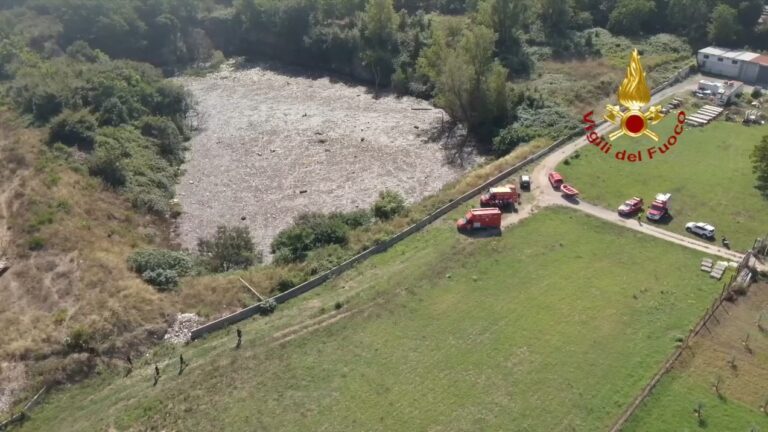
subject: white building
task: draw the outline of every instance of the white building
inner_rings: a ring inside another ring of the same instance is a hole
[[[739,50],[731,50],[715,47],[710,47],[699,50],[697,57],[698,66],[701,71],[710,74],[738,80],[751,84],[755,84],[764,86],[768,85],[768,56]]]

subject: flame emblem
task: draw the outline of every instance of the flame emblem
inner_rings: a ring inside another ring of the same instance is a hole
[[[627,112],[622,112],[618,105],[608,105],[604,119],[614,124],[620,125],[621,129],[609,135],[611,141],[623,135],[634,137],[645,135],[658,142],[658,135],[648,129],[648,126],[658,123],[663,117],[660,106],[651,106],[647,112],[642,112],[641,108],[650,102],[651,96],[640,60],[639,52],[636,48],[632,53],[626,75],[618,91],[618,99],[620,104],[626,108]]]

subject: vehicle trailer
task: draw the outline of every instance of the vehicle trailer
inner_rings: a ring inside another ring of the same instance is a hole
[[[501,209],[520,204],[520,196],[515,185],[506,185],[503,187],[490,188],[488,192],[480,197],[480,203],[481,207],[495,207]]]
[[[476,208],[470,210],[465,217],[457,221],[456,225],[458,230],[463,231],[470,231],[480,229],[500,229],[502,212],[497,208]]]

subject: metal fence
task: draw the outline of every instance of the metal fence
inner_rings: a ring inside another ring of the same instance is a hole
[[[446,214],[454,210],[490,187],[510,177],[526,166],[540,159],[584,133],[583,129],[577,129],[546,148],[505,170],[479,186],[467,192],[386,241],[367,250],[332,269],[318,276],[276,296],[271,299],[279,304],[303,294],[321,285],[330,279],[342,274],[356,265],[374,255],[385,251],[396,244],[412,235]],[[226,327],[230,325],[265,311],[263,307],[264,302],[260,302],[232,314],[208,323],[191,331],[191,340],[197,339],[206,334]],[[656,94],[685,79],[691,74],[691,69],[686,67],[677,73],[670,79],[653,89],[652,94]],[[604,119],[596,123],[596,127],[600,127],[607,123]]]

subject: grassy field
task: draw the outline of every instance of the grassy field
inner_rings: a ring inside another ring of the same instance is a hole
[[[687,351],[674,370],[664,378],[652,395],[631,420],[625,431],[696,431],[702,429],[716,431],[768,431],[768,416],[759,410],[768,398],[768,390],[764,387],[768,380],[768,336],[756,327],[757,316],[765,313],[768,302],[768,286],[764,285],[752,287],[749,295],[734,305],[727,303],[708,327],[712,333],[705,331],[693,343],[691,352]],[[700,402],[703,406],[703,426],[699,427],[693,410]],[[713,385],[720,376],[721,398],[714,392]],[[748,342],[751,352],[747,351],[741,343],[747,334],[751,335]]]
[[[671,205],[672,219],[665,227],[672,231],[685,234],[684,224],[691,221],[703,221],[716,226],[718,239],[724,235],[729,239],[733,248],[740,250],[750,249],[756,237],[762,237],[768,230],[764,216],[768,210],[768,202],[754,188],[755,178],[751,170],[749,155],[753,148],[768,131],[768,127],[746,127],[739,124],[719,121],[703,128],[686,128],[678,143],[670,151],[651,160],[633,163],[618,161],[600,152],[593,146],[586,147],[558,168],[568,182],[574,184],[581,192],[584,200],[609,208],[616,208],[625,200],[635,196],[642,196],[648,206],[657,192],[668,192],[672,194]],[[646,149],[654,144],[650,139],[630,139],[623,137],[614,142],[613,149],[625,149],[629,152]],[[670,115],[653,128],[662,138],[671,135],[676,116]]]
[[[303,298],[284,305],[273,316],[244,322],[244,346],[235,351],[233,330],[218,333],[182,349],[191,366],[178,377],[178,352],[167,346],[148,358],[126,379],[105,370],[101,377],[53,394],[25,425],[24,430],[84,431],[89,430],[269,430],[292,431],[321,430],[472,430],[567,431],[604,430],[643,386],[674,347],[676,336],[684,334],[720,288],[697,270],[700,254],[564,209],[547,209],[496,238],[474,239],[456,235],[450,218],[407,240]],[[151,366],[156,360],[164,372],[158,386],[152,387]]]

